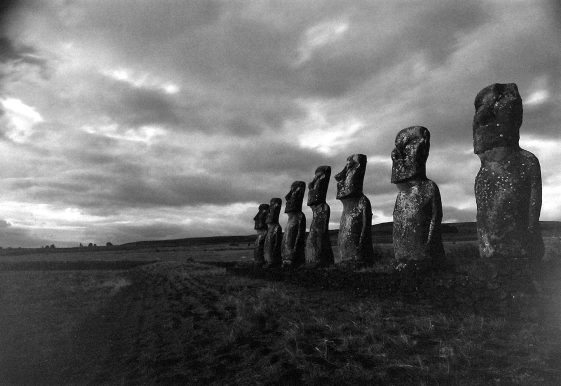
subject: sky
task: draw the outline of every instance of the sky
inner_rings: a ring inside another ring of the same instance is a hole
[[[542,166],[543,200],[541,220],[561,220],[561,135],[561,6],[559,1],[372,1],[350,0],[325,1],[149,0],[4,0],[0,6],[0,246],[75,246],[79,243],[118,244],[132,241],[222,235],[254,234],[253,219],[259,204],[286,195],[293,180],[312,181],[316,166],[331,165],[333,176],[343,168],[348,155],[361,152],[369,157],[363,190],[372,203],[374,224],[391,220],[397,189],[390,183],[392,150],[398,130],[420,124],[431,131],[431,147],[426,174],[440,186],[445,222],[475,221],[474,179],[481,164],[472,147],[473,100],[480,89],[493,83],[517,83],[525,107],[520,146],[536,154]],[[332,230],[337,228],[343,205],[335,199],[336,185],[332,176],[328,194]],[[309,226],[313,213],[303,204]],[[284,227],[288,218],[283,212],[279,223]]]

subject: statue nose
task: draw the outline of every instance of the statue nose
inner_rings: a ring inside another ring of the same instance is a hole
[[[341,181],[343,179],[345,174],[346,174],[346,167],[344,170],[337,174],[335,176],[336,181]]]

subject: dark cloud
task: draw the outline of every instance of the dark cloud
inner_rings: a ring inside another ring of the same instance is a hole
[[[48,240],[34,236],[30,229],[14,226],[9,222],[5,220],[0,220],[0,247],[4,248],[11,247],[39,247],[45,245],[50,245]]]
[[[91,234],[92,240],[99,240],[99,242],[115,240],[118,240],[118,243],[123,243],[144,240],[155,240],[172,239],[185,238],[185,235],[190,233],[189,227],[158,221],[147,225],[135,224],[128,224],[118,227],[112,226],[94,227],[90,230]]]
[[[434,68],[442,65],[456,49],[459,37],[470,32],[488,20],[485,10],[478,2],[460,5],[456,4],[440,3],[427,6],[423,3],[407,4],[408,10],[403,9],[403,4],[381,11],[378,4],[364,5],[360,11],[350,17],[351,28],[350,35],[340,51],[334,53],[327,49],[316,53],[297,76],[312,94],[324,97],[340,97],[354,89],[359,88],[368,80],[415,55],[423,54]],[[391,18],[393,12],[403,15],[393,28],[383,25],[377,26],[375,20],[381,21],[385,17]],[[393,92],[400,91],[396,84]]]
[[[521,133],[530,133],[545,139],[555,137],[555,133],[558,132],[559,124],[561,121],[561,111],[558,104],[554,101],[550,100],[537,106],[525,107],[524,109],[523,122],[521,129]]]
[[[309,149],[302,148],[296,143],[289,143],[276,141],[265,138],[258,142],[256,141],[238,149],[233,149],[229,155],[228,163],[240,172],[260,174],[261,173],[273,173],[278,179],[279,174],[284,175],[300,176],[313,175],[313,171],[320,165],[334,165],[336,158],[319,153]]]
[[[374,163],[370,162],[367,166],[364,183],[364,193],[370,196],[392,193],[396,191],[396,186],[390,183],[391,170],[391,166],[387,164]]]
[[[548,12],[547,13],[550,17],[552,23],[556,28],[557,26],[557,33],[561,34],[561,2],[558,0],[547,0],[546,3]]]
[[[179,107],[173,98],[162,90],[145,87],[137,87],[124,81],[121,81],[97,74],[91,74],[90,86],[80,92],[79,99],[75,100],[76,96],[72,95],[68,101],[72,108],[85,111],[89,116],[108,119],[110,123],[116,123],[126,130],[147,125],[161,125],[174,127],[179,125],[182,121],[178,115]]]
[[[144,125],[159,124],[168,124],[177,125],[180,121],[174,111],[174,107],[171,98],[166,98],[165,94],[157,91],[130,87],[125,86],[121,88],[115,87],[112,90],[116,96],[115,100],[104,97],[101,108],[115,121],[129,127],[136,127]]]
[[[165,176],[149,175],[140,165],[121,163],[110,172],[111,168],[104,173],[83,170],[75,174],[45,179],[38,178],[12,182],[10,189],[25,191],[26,196],[38,202],[79,207],[85,209],[94,214],[116,212],[130,208],[179,207],[187,205],[198,205],[211,204],[222,205],[237,202],[247,202],[257,196],[269,196],[265,185],[261,188],[254,183],[236,179],[229,179],[224,176],[201,175],[189,176],[176,176],[169,178]]]
[[[9,35],[9,26],[18,22],[21,9],[25,7],[25,2],[17,0],[5,0],[0,3],[0,65],[8,63],[17,64],[23,63],[36,66],[45,71],[46,69],[46,60],[40,57],[36,49],[28,45],[15,43],[14,38]],[[5,69],[0,74],[1,77]]]
[[[5,29],[10,20],[13,15],[18,9],[23,2],[19,0],[5,0],[0,3],[0,33],[2,36],[5,32]]]
[[[389,158],[397,131],[410,125],[426,125],[433,135],[427,173],[441,188],[446,220],[473,220],[473,182],[480,162],[471,150],[473,99],[480,89],[494,82],[517,82],[526,105],[522,132],[544,141],[558,140],[561,57],[558,23],[560,7],[554,2],[535,5],[482,2],[451,3],[434,1],[408,3],[396,2],[341,1],[264,3],[260,2],[171,1],[163,3],[127,0],[94,2],[33,2],[33,18],[22,18],[19,27],[11,16],[2,52],[9,58],[3,92],[40,112],[45,121],[32,127],[28,141],[4,147],[6,164],[2,172],[9,200],[45,204],[61,210],[77,209],[87,216],[98,216],[83,226],[85,234],[119,243],[137,239],[172,238],[228,232],[232,234],[251,234],[253,211],[229,213],[234,208],[285,196],[293,180],[310,181],[317,165],[332,165],[332,177],[341,170],[348,155],[362,152],[370,157],[363,189],[372,202],[376,222],[391,218],[396,191],[391,183]],[[341,203],[334,199],[336,187],[333,177],[328,195],[334,224],[339,220]],[[554,161],[542,165],[545,181],[558,181]],[[49,78],[31,77],[23,68],[51,68]],[[144,131],[149,126],[161,130],[152,137]],[[31,11],[11,5],[19,16]],[[545,95],[543,102],[535,102],[536,95]]]

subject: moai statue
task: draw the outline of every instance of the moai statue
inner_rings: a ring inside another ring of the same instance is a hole
[[[280,198],[272,198],[270,202],[269,209],[266,219],[267,228],[268,227],[264,245],[264,258],[266,267],[276,267],[280,266],[282,262],[281,253],[282,229],[279,223],[279,218],[282,201]]]
[[[316,169],[314,179],[308,186],[308,198],[307,205],[311,207],[313,214],[313,218],[310,226],[310,230],[306,244],[306,262],[321,267],[328,266],[334,263],[334,257],[331,245],[329,234],[330,206],[326,203],[326,198],[331,172],[331,166],[321,166]]]
[[[285,197],[286,202],[285,211],[288,215],[288,222],[282,240],[282,246],[281,251],[283,266],[295,268],[301,265],[305,262],[306,219],[302,209],[302,205],[306,184],[302,181],[296,181],[292,183],[289,193]]]
[[[257,232],[257,237],[255,242],[254,253],[254,263],[261,266],[265,263],[264,256],[264,250],[265,240],[267,233],[267,228],[266,220],[269,210],[269,204],[260,204],[258,212],[254,218],[255,223],[254,228]]]
[[[441,232],[442,209],[440,193],[437,185],[426,177],[426,162],[429,154],[430,144],[430,131],[423,126],[413,126],[401,130],[397,135],[395,141],[395,147],[391,154],[392,162],[392,169],[391,182],[397,185],[398,193],[393,214],[393,243],[396,263],[403,264],[410,262],[430,262],[435,263],[442,260],[445,254],[442,243]]]
[[[347,163],[344,169],[335,176],[337,183],[337,193],[336,198],[342,201],[343,205],[343,211],[341,217],[338,241],[341,260],[344,262],[355,262],[365,264],[371,264],[374,260],[374,253],[373,249],[371,227],[372,215],[371,204],[369,200],[363,193],[363,182],[367,161],[366,155],[360,154],[355,154],[347,157]]]
[[[539,162],[535,155],[519,147],[519,130],[522,123],[523,110],[522,103],[516,84],[493,84],[481,90],[475,98],[475,113],[473,121],[473,133],[474,151],[481,159],[481,167],[475,179],[475,193],[477,208],[477,230],[481,257],[528,257],[538,260],[543,256],[544,248],[539,226],[539,219],[541,208],[541,174]]]

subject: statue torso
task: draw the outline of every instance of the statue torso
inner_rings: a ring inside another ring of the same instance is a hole
[[[431,223],[433,216],[438,214],[433,213],[433,206],[434,200],[437,200],[438,209],[441,212],[440,196],[438,192],[438,187],[433,181],[426,179],[414,184],[405,184],[399,191],[397,196],[393,214],[393,239],[395,255],[396,259],[421,259],[429,257],[429,252],[427,248]],[[440,226],[440,218],[437,225]]]
[[[371,226],[372,214],[370,200],[364,195],[342,199],[343,207],[343,212],[341,217],[338,241],[342,260],[361,260],[364,258],[369,259],[373,259],[373,252],[371,232]],[[363,231],[363,227],[366,227],[363,241],[361,238]]]
[[[475,181],[475,193],[477,205],[477,223],[480,245],[484,256],[493,256],[497,251],[502,255],[518,255],[526,248],[525,243],[529,221],[531,207],[532,179],[539,178],[539,163],[536,157],[530,152],[521,149],[516,151],[499,161],[483,160]]]

